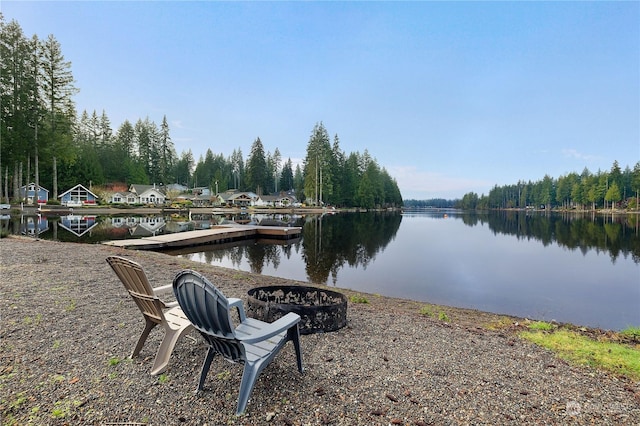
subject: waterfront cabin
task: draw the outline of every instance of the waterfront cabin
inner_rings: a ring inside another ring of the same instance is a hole
[[[226,202],[228,205],[235,206],[243,207],[254,206],[259,197],[255,193],[251,192],[240,192],[232,194],[227,198],[226,197]]]
[[[39,185],[36,190],[36,184],[32,182],[27,185],[23,185],[20,189],[20,200],[26,200],[26,204],[36,204],[36,200],[38,204],[47,204],[49,196],[49,191],[43,187]]]
[[[62,205],[70,207],[93,206],[97,204],[98,196],[82,185],[80,184],[77,185],[58,196]]]
[[[279,194],[277,195],[263,195],[258,198],[255,202],[254,206],[279,207],[277,208],[287,207],[291,207],[296,201],[295,197],[290,196],[285,194]]]
[[[110,195],[109,200],[108,198],[108,203],[117,204],[136,204],[136,198],[135,194],[125,191],[123,192],[116,192]]]
[[[132,184],[130,187],[129,192],[133,194],[136,200],[135,203],[139,204],[154,205],[165,205],[167,198],[163,191],[159,188],[157,188],[155,184],[151,185],[146,185]]]

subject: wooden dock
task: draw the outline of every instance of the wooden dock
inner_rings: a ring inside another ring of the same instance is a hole
[[[108,245],[131,249],[146,250],[159,250],[167,248],[173,248],[194,246],[208,244],[214,244],[264,236],[271,238],[276,238],[285,239],[298,237],[302,231],[302,227],[283,227],[248,225],[219,225],[210,229],[202,230],[188,231],[134,239],[116,240],[103,242],[103,244]]]

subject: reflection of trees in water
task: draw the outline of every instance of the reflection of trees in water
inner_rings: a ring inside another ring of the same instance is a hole
[[[238,245],[221,249],[216,249],[216,245],[210,246],[211,250],[203,251],[202,253],[207,264],[208,263],[221,262],[226,259],[230,260],[233,267],[240,268],[242,261],[246,258],[252,273],[262,273],[265,266],[272,265],[277,270],[281,260],[280,256],[290,256],[290,250],[289,246],[281,246],[270,244],[262,244],[253,240],[246,240]]]
[[[399,213],[383,212],[368,213],[342,214],[326,216],[317,216],[309,217],[303,228],[303,258],[305,262],[308,279],[312,282],[326,283],[330,273],[334,284],[337,280],[337,273],[345,265],[366,268],[379,252],[383,250],[395,236],[399,228],[402,217]]]
[[[589,213],[582,214],[574,213],[553,213],[549,214],[514,211],[502,211],[493,213],[461,215],[463,222],[470,226],[486,222],[491,230],[496,234],[503,234],[514,235],[518,238],[535,239],[540,241],[546,246],[555,242],[560,246],[574,250],[579,249],[584,255],[590,250],[607,252],[614,263],[620,255],[626,257],[630,255],[635,263],[640,263],[640,238],[639,219],[637,215],[597,215]]]
[[[255,243],[245,247],[246,254],[252,273],[262,273],[263,268],[269,264],[273,265],[274,269],[277,269],[280,263],[280,246],[271,244],[266,245]]]

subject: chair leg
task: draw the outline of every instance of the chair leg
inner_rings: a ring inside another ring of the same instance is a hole
[[[245,410],[251,393],[261,369],[256,365],[245,363],[243,373],[239,394],[236,415],[242,414]]]
[[[166,369],[173,350],[176,344],[184,333],[190,327],[186,326],[179,329],[171,329],[170,327],[166,327],[165,336],[159,348],[155,358],[154,364],[152,368],[151,375],[157,375],[163,373]]]
[[[202,369],[197,390],[198,391],[202,390],[204,385],[205,380],[210,367],[212,361],[216,353],[215,349],[213,347],[209,347]]]
[[[288,334],[290,339],[293,342],[296,354],[297,362],[297,366],[300,373],[303,373],[304,370],[303,365],[301,348],[300,343],[300,337],[299,328],[296,326],[288,329]]]
[[[140,337],[130,357],[132,358],[138,355],[144,345],[145,342],[151,331],[158,323],[154,322],[147,318],[145,318],[146,321],[145,328]]]

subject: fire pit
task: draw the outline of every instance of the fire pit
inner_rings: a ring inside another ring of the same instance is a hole
[[[268,322],[272,322],[280,318],[289,312],[293,312],[301,316],[299,327],[301,334],[307,334],[334,331],[346,326],[347,298],[342,294],[334,291],[308,286],[295,286],[268,286],[255,288],[248,291],[248,296],[247,312],[248,316]]]

